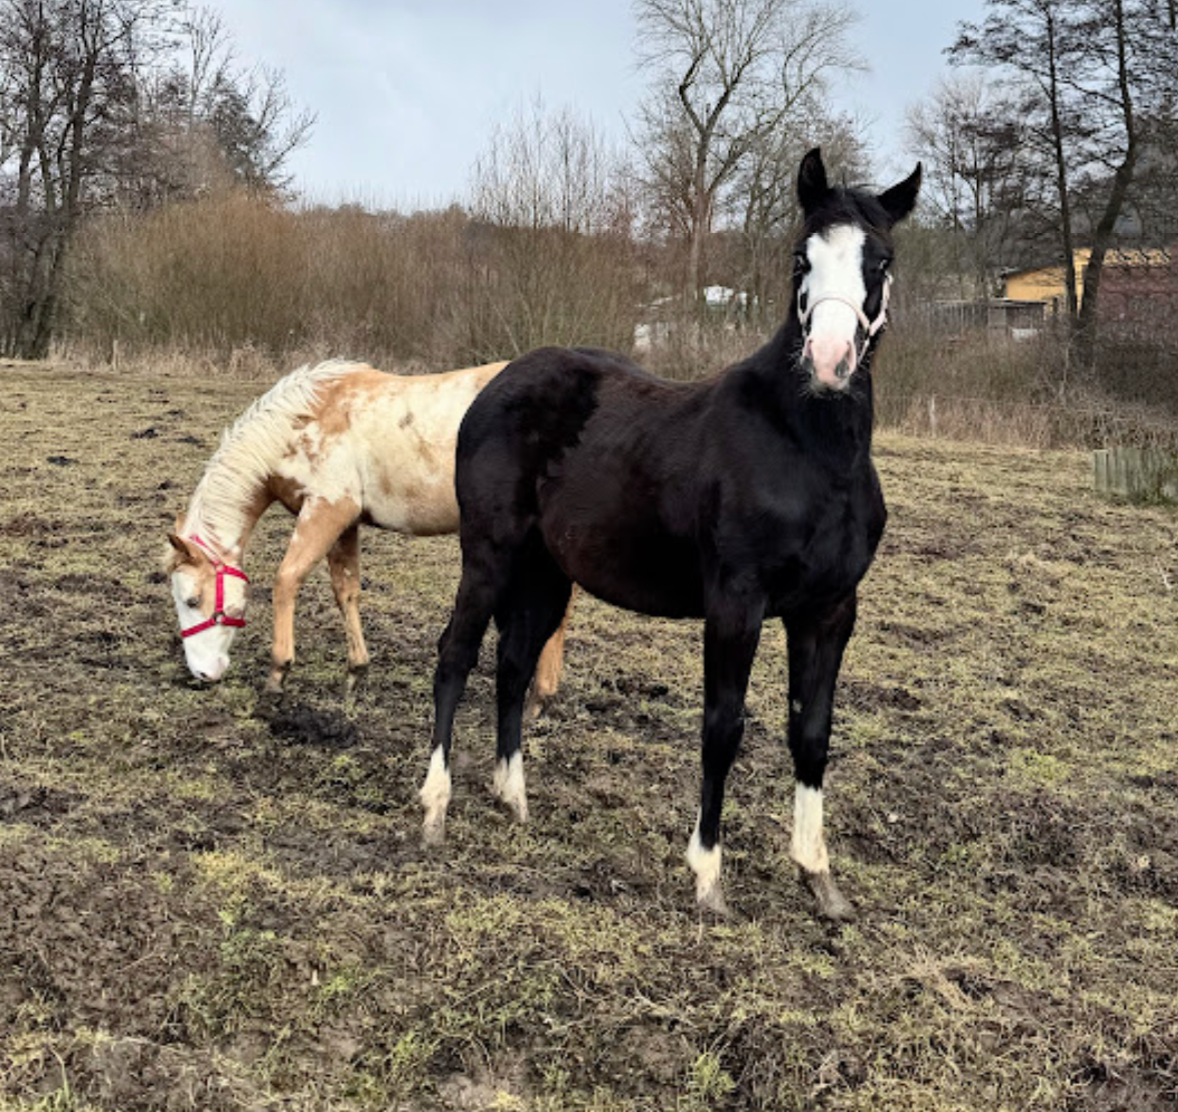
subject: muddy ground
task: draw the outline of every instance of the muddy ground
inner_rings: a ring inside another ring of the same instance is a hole
[[[421,848],[416,790],[425,772],[432,656],[457,577],[457,542],[365,534],[365,622],[374,658],[368,684],[352,708],[341,699],[345,647],[324,571],[314,574],[299,603],[297,664],[282,706],[260,701],[268,650],[269,589],[291,520],[272,510],[246,559],[258,588],[229,679],[210,691],[189,684],[160,563],[164,535],[228,422],[265,383],[15,365],[0,373],[0,1108],[30,1110],[678,1110],[717,1109],[1158,1111],[1178,1107],[1178,522],[1173,509],[1105,504],[1091,492],[1086,458],[880,437],[877,455],[893,515],[842,676],[828,795],[828,830],[834,866],[861,917],[839,930],[819,924],[787,858],[793,784],[784,747],[784,634],[767,626],[749,699],[751,723],[725,808],[729,922],[700,922],[683,853],[695,815],[701,680],[698,627],[626,616],[590,601],[574,613],[564,689],[526,741],[532,822],[514,826],[487,793],[492,761],[490,644],[461,711],[448,845],[438,854]]]

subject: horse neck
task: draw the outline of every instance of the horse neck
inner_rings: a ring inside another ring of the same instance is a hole
[[[241,562],[257,522],[273,500],[265,481],[254,478],[242,479],[219,452],[210,461],[191,499],[185,516],[184,531],[190,536],[194,534],[214,545],[235,562]]]
[[[770,341],[750,360],[783,424],[800,443],[813,444],[824,453],[865,455],[870,453],[873,422],[873,394],[870,373],[860,373],[853,387],[845,396],[832,398],[814,395],[805,387],[809,375],[799,366],[804,334],[795,307],[786,321]],[[877,340],[866,358],[872,360]],[[871,372],[869,361],[863,372]]]

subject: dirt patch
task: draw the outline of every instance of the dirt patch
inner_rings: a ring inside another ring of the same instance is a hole
[[[789,855],[794,781],[786,745],[786,644],[779,623],[767,624],[749,695],[746,737],[726,794],[724,868],[731,919],[701,921],[683,858],[698,802],[702,671],[698,624],[644,621],[584,599],[573,614],[564,687],[524,740],[531,821],[521,828],[493,799],[493,635],[459,712],[447,845],[421,846],[419,789],[429,760],[432,667],[459,573],[456,543],[363,533],[363,618],[374,660],[365,688],[345,706],[343,633],[325,574],[312,574],[298,601],[298,660],[281,705],[259,693],[268,668],[270,584],[292,525],[284,513],[264,517],[247,559],[257,589],[226,680],[208,689],[189,682],[159,561],[164,535],[211,451],[200,433],[225,426],[257,392],[246,383],[5,369],[12,405],[0,410],[0,442],[21,449],[0,474],[0,656],[0,1104],[47,1109],[429,1110],[498,1107],[540,1112],[731,1109],[820,1110],[1008,1108],[1102,1112],[1175,1106],[1174,952],[1178,945],[1178,749],[1169,700],[1178,643],[1172,596],[1140,569],[1173,563],[1173,515],[1097,502],[1083,486],[1083,460],[884,439],[881,468],[892,509],[887,544],[866,583],[841,682],[825,804],[833,870],[860,913],[846,929],[819,923]],[[91,415],[99,395],[112,403],[80,459],[57,433]]]

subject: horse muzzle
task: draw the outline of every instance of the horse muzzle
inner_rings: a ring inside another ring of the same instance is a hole
[[[822,390],[841,391],[846,389],[858,364],[858,354],[853,340],[844,338],[821,336],[807,337],[802,353],[802,364],[809,370],[813,383]]]

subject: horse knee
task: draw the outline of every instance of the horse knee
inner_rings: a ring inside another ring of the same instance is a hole
[[[821,788],[828,759],[829,749],[829,733],[790,733],[790,748],[794,763],[796,779],[802,784],[815,788]]]

